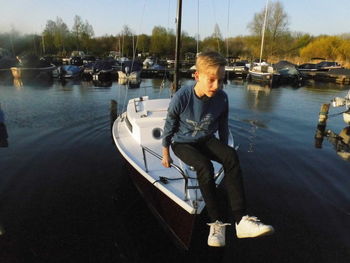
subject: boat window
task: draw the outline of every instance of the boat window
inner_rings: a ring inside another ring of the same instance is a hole
[[[131,122],[130,124],[130,122],[128,118],[128,116],[126,116],[125,121],[126,119],[126,124],[128,128],[130,131],[131,133],[133,129]]]
[[[152,130],[152,134],[153,138],[158,139],[158,140],[161,139],[163,131],[161,128],[155,128]]]

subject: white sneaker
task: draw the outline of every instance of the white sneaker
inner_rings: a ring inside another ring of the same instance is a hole
[[[213,223],[206,224],[210,226],[210,232],[208,238],[208,245],[214,247],[221,247],[225,246],[225,233],[226,225],[231,225],[227,223],[222,223],[222,222],[217,220]]]
[[[236,222],[236,234],[238,238],[249,238],[261,236],[269,235],[274,233],[274,229],[272,226],[263,224],[257,217],[254,217],[246,215],[241,220],[238,225]]]

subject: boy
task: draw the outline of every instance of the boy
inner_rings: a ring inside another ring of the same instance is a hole
[[[219,211],[218,200],[214,178],[214,172],[211,160],[215,160],[223,165],[225,174],[224,185],[228,195],[228,199],[234,218],[237,237],[242,238],[255,237],[274,233],[273,227],[262,223],[257,218],[246,215],[246,208],[244,191],[240,165],[236,151],[231,147],[227,145],[229,132],[228,125],[228,99],[226,93],[222,90],[225,73],[226,60],[218,53],[210,51],[201,53],[197,56],[195,77],[196,83],[193,87],[184,87],[176,92],[170,103],[164,129],[162,157],[162,165],[169,168],[172,161],[169,150],[170,144],[175,155],[188,165],[192,166],[196,171],[200,189],[207,208],[208,214],[211,221],[208,242],[208,246],[220,247],[225,245],[225,227],[230,224],[222,223],[223,219]],[[217,130],[219,134],[219,140],[213,135]]]

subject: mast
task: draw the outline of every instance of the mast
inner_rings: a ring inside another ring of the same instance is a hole
[[[197,50],[196,55],[198,55],[199,51],[199,0],[197,0]]]
[[[261,64],[263,50],[264,40],[265,30],[267,17],[268,7],[268,0],[266,1],[265,14],[264,21],[262,31],[262,38],[261,45],[260,56],[259,63]]]
[[[173,81],[174,88],[173,86],[175,93],[178,89],[179,77],[179,64],[180,54],[181,34],[181,27],[182,7],[182,0],[178,0],[177,13],[176,21],[177,25],[176,36],[175,58],[174,78],[174,83]]]
[[[227,30],[226,45],[226,57],[228,60],[229,56],[229,43],[228,39],[229,29],[229,21],[230,15],[229,17],[230,13],[230,0],[228,0],[228,6],[227,21]]]

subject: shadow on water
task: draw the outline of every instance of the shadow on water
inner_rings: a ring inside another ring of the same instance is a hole
[[[5,115],[1,108],[1,103],[0,106],[0,147],[8,147],[8,136],[7,129],[5,123]]]

